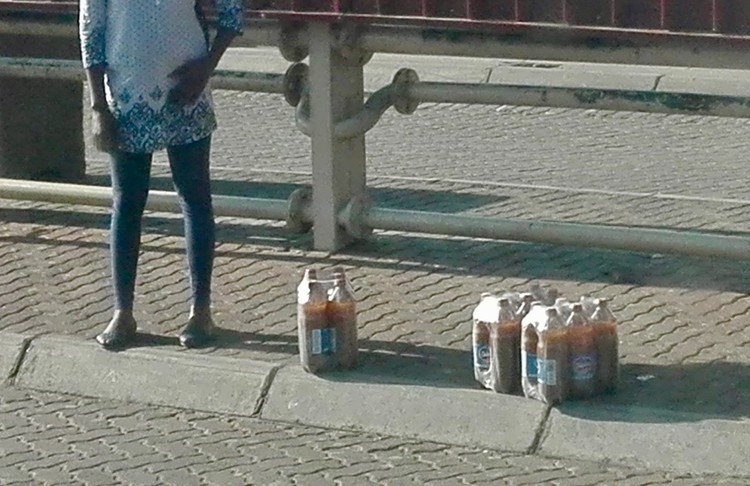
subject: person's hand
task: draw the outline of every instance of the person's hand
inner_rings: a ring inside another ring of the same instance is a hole
[[[111,112],[106,108],[94,108],[92,118],[92,134],[94,146],[100,151],[110,153],[114,151],[116,147],[116,139],[117,123]]]
[[[207,86],[208,82],[213,71],[212,63],[208,57],[202,57],[187,62],[173,71],[169,76],[176,81],[174,88],[170,91],[168,101],[179,104],[187,104],[195,102]]]

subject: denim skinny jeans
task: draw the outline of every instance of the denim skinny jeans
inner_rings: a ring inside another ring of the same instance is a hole
[[[213,265],[215,238],[215,226],[212,205],[209,166],[211,136],[189,144],[169,147],[167,151],[174,185],[180,199],[184,220],[184,227],[192,293],[192,301],[194,309],[207,309],[210,305],[211,277]],[[111,155],[113,202],[110,249],[112,278],[116,310],[132,310],[141,237],[141,222],[148,194],[152,159],[152,153],[130,153],[118,151]]]

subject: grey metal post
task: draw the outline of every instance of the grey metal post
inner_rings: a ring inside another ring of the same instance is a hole
[[[337,214],[353,196],[363,193],[366,187],[365,136],[361,135],[342,140],[335,137],[335,122],[354,115],[362,109],[364,96],[363,68],[361,64],[344,58],[337,49],[332,25],[325,23],[313,23],[309,26],[310,44],[310,70],[309,75],[313,186],[314,246],[317,250],[336,251],[351,242],[351,238],[337,221]]]

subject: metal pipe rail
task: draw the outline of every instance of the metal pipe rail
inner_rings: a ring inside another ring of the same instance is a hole
[[[750,118],[750,97],[730,96],[706,94],[664,92],[657,91],[559,87],[492,84],[475,84],[432,82],[418,82],[407,86],[406,95],[411,101],[420,102],[454,103],[574,108],[676,114],[699,114],[703,115],[739,118]]]
[[[0,198],[18,200],[99,207],[112,207],[112,191],[110,187],[5,179],[0,179]],[[216,215],[221,216],[273,220],[286,220],[290,212],[290,201],[220,195],[213,195],[213,202]],[[151,190],[148,196],[146,209],[151,211],[173,213],[181,211],[178,196],[175,192]],[[306,209],[294,208],[302,217],[302,222],[312,222],[312,217]]]
[[[339,223],[350,228],[365,228],[366,233],[373,229],[434,234],[447,234],[490,239],[547,243],[583,247],[595,247],[620,250],[641,251],[744,260],[750,259],[750,239],[738,236],[709,234],[687,231],[661,230],[636,227],[540,221],[530,221],[379,208],[362,206],[352,211],[351,204],[337,215]],[[101,207],[111,207],[112,191],[106,187],[0,179],[0,198]],[[214,211],[217,216],[289,221],[296,218],[301,230],[309,226],[314,220],[306,193],[293,193],[288,201],[218,195],[214,196]],[[177,195],[172,192],[151,190],[149,194],[146,210],[172,213],[181,211]]]
[[[338,121],[335,128],[336,137],[343,140],[366,132],[374,126],[388,108],[400,102],[415,104],[426,102],[557,107],[677,114],[697,114],[750,119],[750,97],[632,90],[476,83],[425,82],[418,80],[417,72],[404,68],[396,76],[393,83],[373,93],[357,115]],[[297,105],[296,117],[298,129],[307,135],[311,135],[309,95],[304,93],[307,80],[307,66],[297,63],[285,74],[222,70],[217,70],[211,82],[213,87],[219,89],[285,94],[292,105]],[[36,78],[84,80],[84,74],[78,61],[43,59],[0,57],[0,76],[12,76]]]

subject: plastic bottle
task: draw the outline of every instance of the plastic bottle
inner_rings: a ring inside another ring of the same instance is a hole
[[[330,282],[333,284],[329,292],[332,292],[333,288],[336,279],[339,274],[344,276],[346,283],[346,287],[349,292],[354,296],[355,296],[354,290],[347,276],[343,267],[339,265],[340,266],[336,266],[331,270],[333,282]]]
[[[540,284],[536,283],[532,283],[530,286],[530,292],[534,297],[534,301],[542,303],[546,300],[546,291],[542,288]]]
[[[530,311],[534,300],[534,295],[531,293],[522,293],[520,297],[521,297],[521,301],[519,305],[516,310],[517,317],[520,323]]]
[[[491,354],[490,347],[490,324],[497,317],[499,310],[499,305],[497,297],[489,293],[483,293],[480,299],[480,302],[474,310],[472,316],[473,323],[472,332],[473,367],[475,380],[487,388],[489,385],[489,378]]]
[[[523,393],[528,398],[538,399],[538,359],[537,354],[539,338],[537,328],[540,321],[544,320],[546,307],[536,302],[531,305],[529,312],[523,317],[521,327],[521,380]]]
[[[554,305],[559,314],[563,321],[567,321],[570,316],[572,312],[572,306],[574,305],[565,298],[560,297],[555,300]]]
[[[521,303],[521,295],[517,292],[503,292],[498,294],[500,299],[507,299],[511,304],[515,310]]]
[[[555,307],[548,307],[545,318],[538,327],[539,338],[538,343],[538,382],[539,398],[547,404],[560,404],[567,398],[569,383],[568,360],[567,330]]]
[[[581,303],[574,303],[572,307],[572,311],[566,323],[568,342],[570,381],[569,395],[573,398],[589,398],[597,393],[598,376],[597,357],[598,352],[595,340],[595,329],[588,321],[583,313],[583,307]]]
[[[298,340],[301,364],[306,371],[316,373],[333,369],[336,365],[336,331],[328,325],[327,310],[328,301],[324,287],[317,279],[317,274],[315,270],[307,269],[298,288],[297,312],[298,322]]]
[[[358,364],[358,331],[356,305],[356,299],[347,282],[344,273],[335,273],[334,278],[334,285],[329,297],[327,307],[327,319],[331,328],[335,330],[335,335],[338,340],[335,352],[339,366],[344,369],[352,369]]]
[[[544,301],[545,305],[551,306],[554,305],[560,294],[558,289],[555,287],[551,287],[546,290],[546,294],[545,299]]]
[[[512,393],[520,387],[520,322],[517,318],[513,305],[509,299],[501,298],[499,302],[498,316],[490,326],[490,387],[495,391],[501,393]]]
[[[619,380],[619,342],[616,318],[609,308],[607,299],[598,299],[596,309],[591,317],[590,321],[594,329],[594,337],[598,355],[597,378],[597,387],[599,392],[612,392],[616,390]]]
[[[579,300],[583,307],[583,312],[587,319],[591,320],[593,314],[596,309],[597,305],[596,306],[597,299],[593,297],[586,295],[582,295]]]

